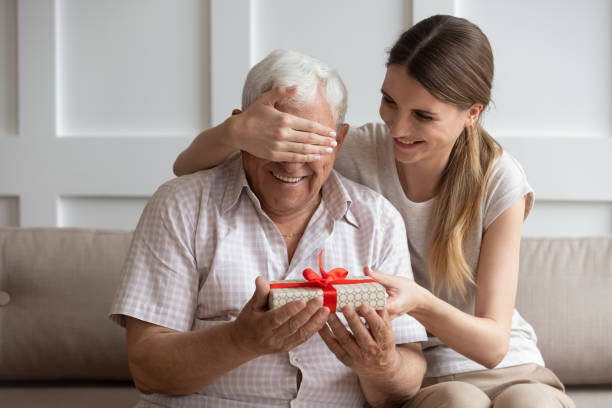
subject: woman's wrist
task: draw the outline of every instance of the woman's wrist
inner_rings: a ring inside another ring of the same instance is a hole
[[[436,297],[427,289],[419,285],[416,285],[418,288],[416,299],[414,302],[413,307],[408,313],[414,317],[419,316],[425,316],[431,308],[432,302]]]
[[[237,142],[237,135],[239,134],[238,127],[238,123],[239,119],[236,115],[232,115],[219,125],[220,130],[217,134],[217,141],[219,145],[224,147],[230,154],[240,150],[240,147]]]

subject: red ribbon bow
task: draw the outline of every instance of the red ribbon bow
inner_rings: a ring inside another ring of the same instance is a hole
[[[348,271],[343,268],[335,268],[326,273],[323,267],[322,258],[323,249],[318,255],[319,267],[321,275],[319,275],[310,268],[304,269],[303,275],[307,282],[274,283],[270,285],[271,289],[281,288],[302,287],[320,287],[323,291],[323,305],[329,308],[331,312],[335,312],[337,304],[337,290],[331,285],[336,284],[349,284],[369,282],[377,282],[373,279],[353,280],[347,280]]]

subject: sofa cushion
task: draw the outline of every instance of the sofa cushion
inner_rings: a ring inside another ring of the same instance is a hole
[[[524,238],[521,247],[519,287],[517,301],[517,309],[534,326],[538,339],[538,345],[547,364],[565,384],[612,384],[612,237],[592,238]]]
[[[107,314],[118,283],[121,269],[131,241],[131,232],[66,229],[19,229],[2,228],[0,232],[0,289],[11,296],[7,305],[0,307],[0,380],[37,379],[105,379],[128,380],[130,376],[127,364],[124,330],[109,321]]]

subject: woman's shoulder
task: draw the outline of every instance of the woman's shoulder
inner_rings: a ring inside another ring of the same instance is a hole
[[[504,190],[515,189],[528,184],[526,173],[518,160],[511,154],[504,149],[499,157],[498,157],[493,165],[488,183],[487,193],[490,195],[500,190]]]
[[[388,129],[385,124],[381,123],[367,123],[356,127],[350,126],[347,137],[347,141],[376,144],[382,142],[384,138],[388,136]]]
[[[388,132],[386,126],[380,123],[368,123],[358,127],[351,127],[348,132],[342,146],[339,151],[334,166],[335,169],[348,178],[359,183],[364,184],[380,192],[379,183],[380,167],[389,160],[386,156],[388,144],[384,142],[388,139]]]
[[[369,123],[356,127],[350,127],[339,153],[340,162],[346,164],[359,164],[364,161],[375,160],[384,149],[388,133],[386,126],[380,123]]]
[[[526,197],[525,218],[527,217],[533,205],[534,199],[534,192],[527,179],[527,176],[520,162],[512,155],[504,150],[494,163],[487,185],[487,190],[485,195],[483,208],[485,221],[485,229],[496,219],[498,215],[517,201],[522,197]]]

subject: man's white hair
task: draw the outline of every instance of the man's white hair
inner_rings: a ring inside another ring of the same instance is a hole
[[[258,98],[261,94],[270,90],[276,86],[298,86],[298,91],[294,96],[288,99],[287,104],[298,108],[304,104],[314,99],[320,83],[323,94],[330,106],[336,125],[344,122],[347,106],[347,91],[343,82],[337,72],[321,61],[295,51],[278,49],[272,52],[261,61],[251,68],[248,74],[243,88],[242,101],[242,109],[244,110]]]

